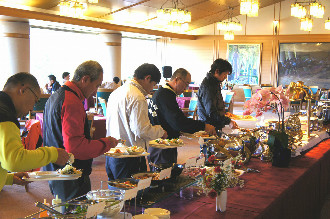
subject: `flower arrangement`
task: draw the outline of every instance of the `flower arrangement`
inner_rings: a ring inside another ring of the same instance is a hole
[[[250,115],[254,110],[256,113],[256,117],[261,116],[265,112],[273,108],[273,112],[277,112],[279,119],[279,125],[278,130],[269,131],[267,144],[272,155],[272,162],[273,166],[284,167],[288,167],[291,155],[291,150],[288,143],[288,136],[285,132],[284,117],[284,112],[289,106],[289,92],[286,93],[280,85],[279,87],[275,88],[265,88],[252,95],[251,99],[245,102],[244,107],[247,109],[244,111],[244,115]]]
[[[268,110],[273,109],[273,112],[277,112],[277,113],[279,117],[279,123],[283,125],[281,125],[282,131],[284,131],[284,111],[288,109],[290,101],[288,95],[282,87],[283,86],[278,86],[280,87],[274,88],[275,87],[261,89],[256,93],[252,95],[251,99],[245,102],[244,106],[246,109],[243,114],[246,115],[250,115],[254,110],[256,113],[256,117],[260,116],[264,113],[262,112],[267,112]]]
[[[201,169],[202,180],[201,185],[205,193],[206,192],[207,193],[209,197],[214,198],[218,196],[223,191],[230,187],[234,187],[240,184],[240,188],[244,186],[244,181],[239,179],[237,174],[235,172],[235,166],[237,165],[238,166],[242,165],[240,156],[238,156],[234,158],[231,158],[223,162],[221,162],[219,166],[208,167]]]

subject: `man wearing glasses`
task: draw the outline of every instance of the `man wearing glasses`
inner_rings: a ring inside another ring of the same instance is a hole
[[[28,174],[20,171],[25,171],[38,168],[49,163],[54,163],[58,165],[65,165],[69,158],[69,154],[65,150],[52,147],[41,147],[35,150],[25,150],[20,135],[20,125],[17,119],[27,115],[29,111],[33,110],[33,106],[38,102],[40,95],[40,87],[35,77],[28,73],[17,73],[9,78],[6,83],[2,92],[0,92],[0,175],[0,192],[4,185],[17,184],[24,185],[28,183],[22,179],[23,176],[28,177]],[[17,173],[7,173],[10,172],[19,172]]]
[[[194,120],[186,117],[180,108],[176,100],[177,95],[182,94],[189,85],[191,80],[191,76],[189,72],[185,69],[179,67],[174,73],[169,82],[164,86],[159,88],[155,93],[149,103],[149,119],[153,125],[161,125],[164,130],[167,131],[169,139],[178,138],[180,137],[180,132],[194,133],[198,131],[204,130],[212,135],[216,134],[215,127],[204,122],[198,120]],[[150,161],[155,164],[168,163],[177,163],[177,148],[165,149],[161,149],[149,147]]]

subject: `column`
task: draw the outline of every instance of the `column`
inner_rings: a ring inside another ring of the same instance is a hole
[[[8,61],[7,68],[9,76],[19,72],[30,72],[30,27],[28,22],[16,21],[0,20],[0,26],[1,32],[0,30],[1,37],[3,41],[3,45],[5,50],[2,52],[2,56],[5,56]]]
[[[103,80],[105,83],[106,81],[111,82],[115,76],[119,77],[121,80],[121,43],[122,35],[119,33],[103,33],[105,34],[101,34],[107,47],[108,55],[106,58],[105,63],[101,63],[104,69],[104,73]]]

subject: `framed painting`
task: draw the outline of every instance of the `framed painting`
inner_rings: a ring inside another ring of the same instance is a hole
[[[318,86],[318,88],[323,88],[330,89],[330,42],[324,43],[280,43],[279,50],[278,75],[278,85],[288,85],[292,82],[303,81],[305,85],[310,86]]]
[[[243,84],[255,85],[259,85],[260,80],[260,70],[261,56],[262,44],[227,44],[227,59],[231,64],[233,69],[232,74],[228,76],[228,82],[232,84],[245,85]]]

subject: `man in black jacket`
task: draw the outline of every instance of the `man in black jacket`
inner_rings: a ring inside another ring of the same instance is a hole
[[[207,74],[207,75],[202,82],[197,95],[198,97],[198,108],[197,112],[200,120],[206,123],[208,123],[216,127],[216,130],[221,130],[225,125],[229,125],[232,129],[238,128],[237,124],[228,117],[225,116],[225,107],[223,99],[221,92],[221,82],[225,80],[232,72],[232,67],[230,63],[226,60],[222,59],[216,59],[211,66],[211,70]]]
[[[198,120],[194,120],[186,117],[182,111],[179,107],[176,101],[176,96],[182,94],[183,92],[188,86],[191,80],[191,76],[189,72],[182,68],[178,68],[174,73],[170,81],[164,86],[159,88],[155,93],[149,103],[149,119],[153,125],[161,125],[163,129],[167,131],[168,139],[179,138],[181,132],[193,133],[199,131],[204,130],[212,135],[216,134],[214,126],[210,125]],[[165,163],[177,163],[177,148],[165,149],[161,149],[150,147],[148,151],[150,154],[149,161],[156,164]]]

